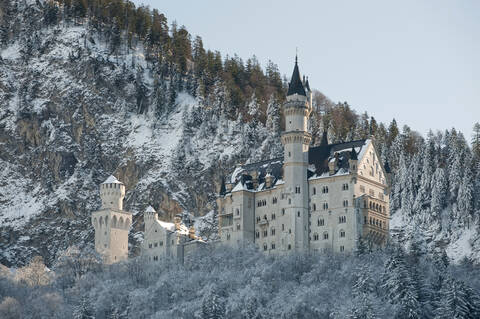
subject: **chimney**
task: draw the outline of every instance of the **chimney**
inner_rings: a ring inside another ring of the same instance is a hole
[[[252,176],[252,181],[254,189],[257,189],[258,187],[258,173],[255,169],[254,171],[252,171],[250,175]]]
[[[194,239],[196,239],[197,238],[195,234],[195,229],[193,225],[189,227],[189,238]]]
[[[328,165],[329,169],[329,174],[334,176],[338,161],[337,154],[335,154],[329,161]]]

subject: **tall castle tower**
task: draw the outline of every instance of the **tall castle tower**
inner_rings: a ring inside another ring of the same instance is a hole
[[[108,264],[127,259],[128,255],[128,235],[130,226],[132,222],[132,214],[123,210],[123,200],[125,196],[125,185],[113,176],[111,176],[100,185],[100,193],[102,204],[100,209],[92,214],[92,221],[95,231],[95,250],[104,257],[104,262]]]
[[[296,56],[295,64],[285,103],[283,107],[285,118],[285,131],[282,135],[282,143],[284,146],[284,165],[283,165],[285,185],[285,191],[288,202],[285,212],[289,219],[293,232],[290,236],[289,241],[296,251],[303,251],[309,249],[309,194],[307,177],[308,157],[309,145],[311,140],[311,136],[308,132],[308,118],[312,110],[311,101],[311,93],[308,86],[307,93],[300,77],[297,58]]]

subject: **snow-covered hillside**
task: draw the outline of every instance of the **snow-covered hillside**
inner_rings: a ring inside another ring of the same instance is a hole
[[[0,249],[0,262],[9,265],[26,263],[32,255],[42,254],[49,263],[58,251],[74,243],[85,244],[92,240],[93,232],[89,219],[91,212],[99,207],[98,184],[113,173],[125,183],[127,188],[126,208],[137,215],[131,238],[133,255],[138,247],[139,232],[143,230],[142,210],[150,204],[164,213],[159,218],[170,219],[178,212],[200,217],[213,210],[220,179],[225,170],[239,162],[248,160],[253,155],[258,158],[271,156],[269,146],[280,142],[268,140],[273,135],[260,123],[246,123],[240,119],[230,120],[216,107],[181,90],[175,89],[173,103],[164,102],[162,113],[158,111],[158,90],[172,91],[174,71],[159,77],[159,66],[146,61],[142,44],[138,41],[132,49],[124,48],[120,54],[112,54],[102,36],[91,29],[86,21],[47,27],[41,24],[41,15],[36,2],[24,4],[18,1],[16,22],[25,27],[0,49],[0,166],[0,220],[1,226]],[[207,237],[209,231],[199,229]]]

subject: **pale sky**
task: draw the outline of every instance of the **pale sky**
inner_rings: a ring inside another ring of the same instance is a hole
[[[269,59],[278,64],[281,73],[290,77],[292,71],[296,46],[298,50],[300,73],[309,76],[311,87],[319,90],[335,102],[346,101],[360,113],[366,111],[378,120],[388,124],[394,117],[400,125],[407,124],[424,135],[430,128],[434,130],[454,127],[462,131],[470,142],[473,124],[480,121],[480,1],[407,0],[397,1],[309,1],[259,0],[255,1],[197,0],[183,1],[133,0],[137,5],[143,3],[157,9],[167,16],[169,23],[176,19],[178,25],[185,25],[190,33],[201,36],[206,48],[220,51],[223,56],[237,54],[245,60],[255,54],[264,67]]]

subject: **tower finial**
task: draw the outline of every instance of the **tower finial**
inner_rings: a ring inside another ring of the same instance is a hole
[[[298,62],[298,47],[296,47],[295,63],[296,65]]]

